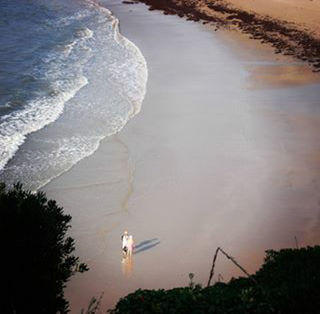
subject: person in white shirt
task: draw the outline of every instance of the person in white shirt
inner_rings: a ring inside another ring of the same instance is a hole
[[[134,244],[133,237],[131,234],[128,238],[127,243],[127,252],[129,256],[131,256],[133,251],[133,246]]]
[[[127,244],[129,236],[128,238],[128,232],[126,231],[125,230],[122,236],[121,235],[122,245],[122,250],[124,254],[127,254],[128,248]]]

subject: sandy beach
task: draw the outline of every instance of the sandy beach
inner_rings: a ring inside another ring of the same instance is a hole
[[[73,218],[71,234],[76,241],[77,253],[91,270],[73,278],[66,289],[66,297],[70,300],[72,313],[77,313],[88,304],[92,296],[98,297],[103,291],[102,308],[110,308],[123,296],[140,288],[168,288],[187,285],[189,272],[195,273],[194,282],[206,284],[214,251],[220,245],[250,272],[254,272],[263,260],[265,250],[271,248],[294,247],[296,236],[300,245],[311,245],[319,242],[320,142],[320,130],[319,83],[304,63],[287,57],[279,58],[266,49],[252,47],[251,51],[245,53],[241,43],[230,43],[225,34],[219,34],[208,26],[165,15],[158,11],[150,12],[144,4],[127,5],[114,1],[102,1],[120,20],[121,32],[139,47],[147,62],[149,74],[146,94],[141,111],[116,135],[105,139],[93,155],[80,161],[69,171],[55,179],[43,188],[49,197],[57,200]],[[120,235],[127,229],[134,237],[135,243],[139,248],[130,263],[122,260]],[[225,280],[241,274],[227,260],[219,259],[216,268]],[[313,77],[307,81],[296,79],[302,73]],[[280,85],[273,82],[280,72],[283,78]]]
[[[203,0],[198,1],[190,0],[138,0],[149,6],[149,10],[159,10],[168,15],[177,15],[188,20],[212,24],[216,30],[221,28],[230,30],[234,30],[243,34],[247,34],[250,39],[254,39],[273,48],[274,53],[293,56],[298,60],[302,60],[309,64],[316,73],[320,68],[320,62],[319,57],[320,53],[319,30],[319,2],[306,0],[300,1],[282,1],[276,0],[270,1],[266,4],[261,0],[242,1],[234,0],[229,1],[225,0],[211,0],[207,1]],[[133,4],[137,2],[125,1]]]
[[[298,28],[314,35],[315,37],[320,38],[320,1],[300,0],[273,0],[266,2],[262,0],[252,0],[248,1],[234,0],[227,0],[231,5],[249,12],[254,12],[261,15],[268,16],[290,23],[294,24]]]

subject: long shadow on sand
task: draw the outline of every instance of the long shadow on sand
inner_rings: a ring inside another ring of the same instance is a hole
[[[150,249],[160,244],[160,240],[157,238],[153,238],[155,239],[146,240],[141,242],[135,246],[133,254],[138,254],[142,252]]]

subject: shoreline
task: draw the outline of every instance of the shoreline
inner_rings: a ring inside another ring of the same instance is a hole
[[[210,23],[215,26],[217,31],[220,28],[236,30],[249,35],[251,39],[257,40],[274,48],[274,53],[293,57],[306,62],[312,67],[314,72],[320,72],[320,27],[309,29],[290,21],[285,21],[273,16],[271,10],[265,11],[268,15],[261,11],[258,13],[252,10],[255,6],[253,1],[244,8],[235,0],[226,1],[222,0],[213,0],[209,1],[203,0],[164,0],[160,1],[156,0],[138,0],[136,1],[124,1],[125,4],[134,4],[140,2],[144,3],[149,6],[149,10],[159,10],[168,15],[177,15],[182,18],[196,22],[200,21],[204,24]],[[284,5],[282,9],[286,8]]]
[[[0,160],[0,179],[11,185],[18,180],[24,183],[26,187],[34,191],[41,189],[51,181],[67,172],[79,161],[93,154],[98,148],[102,139],[117,133],[126,125],[129,120],[139,113],[146,91],[146,85],[148,74],[146,62],[138,47],[119,33],[118,19],[107,9],[96,4],[88,9],[88,15],[95,15],[95,19],[101,19],[101,23],[96,24],[90,20],[85,22],[80,19],[78,23],[83,23],[91,28],[83,28],[83,37],[74,40],[74,46],[60,46],[70,48],[66,55],[62,49],[57,53],[56,58],[63,56],[63,62],[58,62],[59,66],[68,67],[68,57],[71,52],[70,63],[78,60],[78,72],[79,78],[72,79],[68,78],[58,89],[54,98],[47,96],[31,98],[24,109],[13,111],[7,115],[1,125],[4,133],[0,137],[0,149],[5,147],[2,164]],[[85,57],[81,60],[81,45],[85,46]],[[83,82],[75,88],[72,84]],[[96,125],[92,126],[90,121],[97,121]],[[98,68],[103,68],[107,71],[100,72]],[[77,6],[74,10],[82,11]],[[10,129],[10,120],[13,125]]]
[[[172,16],[165,16],[159,12],[149,12],[143,4],[130,6],[107,0],[105,4],[120,21],[121,33],[138,46],[148,63],[149,77],[146,96],[141,111],[118,134],[104,139],[95,154],[82,160],[66,173],[50,182],[44,189],[49,197],[54,199],[73,217],[71,233],[76,242],[77,253],[91,270],[70,280],[65,294],[70,301],[72,313],[77,313],[89,303],[91,297],[105,293],[101,308],[110,308],[123,296],[138,289],[166,288],[187,285],[189,272],[195,272],[195,282],[203,283],[207,281],[214,249],[218,246],[224,247],[252,272],[261,264],[264,250],[270,248],[291,247],[293,234],[297,236],[301,245],[315,243],[318,223],[317,194],[312,189],[318,189],[317,155],[320,113],[314,104],[318,98],[318,84],[263,90],[246,90],[248,72],[244,64],[216,34],[201,24],[192,24]],[[126,228],[133,235],[137,245],[153,240],[155,245],[133,256],[133,264],[121,263],[120,236]],[[232,266],[219,261],[216,267],[226,280],[239,274]],[[250,65],[258,63],[256,58],[250,58]],[[278,65],[275,60],[270,65]]]

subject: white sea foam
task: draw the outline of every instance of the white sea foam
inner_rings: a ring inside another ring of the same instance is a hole
[[[83,29],[79,29],[74,32],[76,33],[74,33],[76,37],[87,39],[88,38],[92,38],[93,36],[93,31],[92,31],[88,28],[81,28]]]
[[[148,75],[147,64],[145,59],[142,53],[138,47],[132,42],[121,34],[119,28],[119,20],[114,16],[110,10],[104,7],[100,6],[92,0],[88,0],[88,2],[95,6],[98,6],[100,10],[110,18],[113,30],[113,36],[115,40],[118,44],[122,45],[132,52],[133,52],[136,57],[136,64],[131,64],[130,66],[127,64],[122,65],[122,67],[126,67],[127,80],[130,85],[130,89],[127,89],[128,94],[127,96],[130,100],[132,104],[132,111],[129,116],[129,118],[140,112],[143,99],[144,99],[146,91],[146,84],[148,79]],[[113,66],[113,71],[115,75],[123,75],[122,69],[117,65]],[[134,75],[138,76],[135,79],[134,84],[130,84]]]
[[[74,28],[74,37],[59,48],[59,55],[54,51],[43,60],[49,66],[44,76],[55,84],[50,97],[39,97],[29,102],[22,111],[13,114],[4,118],[0,125],[0,151],[2,151],[0,167],[4,166],[12,156],[16,153],[15,157],[5,167],[0,177],[9,183],[19,180],[34,191],[69,169],[82,159],[92,154],[99,146],[101,140],[120,131],[132,117],[141,110],[141,105],[145,95],[148,72],[146,62],[140,50],[119,32],[119,22],[108,9],[102,7],[92,1],[88,1],[88,7],[82,12],[78,12],[73,16],[58,20],[60,25],[72,26],[73,21],[85,18],[89,25]],[[28,134],[29,141],[17,152],[19,146],[23,144]],[[41,69],[35,69],[34,75],[43,74]],[[52,123],[60,116],[59,122]]]
[[[69,56],[77,42],[78,41],[73,41],[70,43],[66,44],[62,46],[62,49],[66,57]]]
[[[79,90],[88,83],[87,78],[83,76],[69,83],[68,89],[61,91],[49,98],[47,97],[42,97],[33,100],[26,104],[25,108],[20,111],[16,111],[11,114],[2,117],[0,125],[0,170],[4,167],[10,158],[12,158],[29,133],[34,132],[42,128],[56,120],[62,113],[65,102],[72,98],[77,92]]]
[[[15,154],[19,148],[24,142],[28,134],[39,130],[58,119],[63,112],[65,103],[71,99],[80,89],[88,83],[87,78],[82,74],[81,63],[85,63],[89,57],[90,48],[87,47],[85,54],[82,54],[81,58],[76,65],[72,65],[72,72],[65,65],[65,61],[76,45],[85,49],[85,40],[93,36],[93,32],[87,28],[79,30],[79,38],[67,45],[67,50],[62,55],[59,50],[52,52],[42,59],[43,63],[50,65],[44,74],[42,69],[34,68],[34,75],[42,77],[51,82],[51,89],[49,93],[34,98],[27,102],[22,110],[15,111],[0,118],[0,171]],[[64,75],[68,70],[68,74]]]
[[[138,47],[125,37],[120,34],[119,27],[119,20],[115,18],[113,26],[114,28],[114,37],[117,42],[122,44],[129,49],[133,51],[137,58],[137,63],[133,66],[128,66],[126,75],[127,75],[129,83],[132,82],[133,76],[137,75],[137,80],[138,84],[131,84],[130,88],[127,95],[130,100],[132,104],[133,108],[132,112],[130,113],[130,117],[131,117],[140,112],[143,99],[144,99],[146,91],[146,85],[148,77],[147,66],[146,61],[144,57]],[[119,69],[114,68],[114,73],[119,73]],[[145,71],[139,71],[139,69],[145,69]]]
[[[66,17],[59,18],[59,19],[54,21],[53,23],[56,25],[64,26],[68,26],[69,25],[76,20],[80,20],[86,18],[89,14],[90,16],[90,11],[88,10],[83,10],[76,12],[72,15],[70,15]],[[51,24],[50,21],[49,21],[50,25]]]

